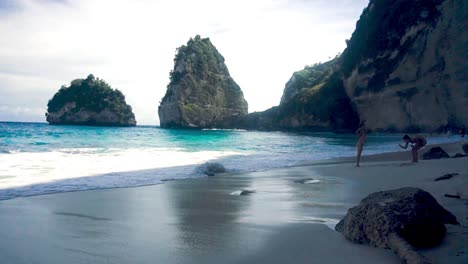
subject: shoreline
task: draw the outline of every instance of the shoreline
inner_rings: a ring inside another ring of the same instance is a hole
[[[0,199],[0,202],[15,199],[33,197],[37,196],[58,194],[62,193],[107,190],[127,188],[137,188],[149,186],[155,186],[167,183],[173,181],[181,181],[208,177],[212,176],[200,176],[202,177],[173,178],[163,179],[157,183],[151,183],[132,186],[110,187],[104,187],[92,188],[81,190],[66,190],[54,191],[36,194],[22,195],[4,199]],[[347,157],[338,157],[326,159],[312,160],[301,161],[296,164],[280,167],[263,169],[254,171],[242,172],[228,172],[224,174],[231,175],[244,174],[248,173],[265,172],[272,170],[297,167],[309,166],[332,165],[337,165],[347,163],[353,163],[357,160],[355,156],[349,156]],[[401,151],[378,153],[378,154],[363,155],[360,162],[398,161],[404,161],[410,158],[411,154],[410,150],[399,150]],[[451,157],[457,153],[462,153],[461,144],[468,143],[468,139],[462,140],[455,142],[436,144],[430,144],[421,149],[419,156],[421,157],[423,152],[427,151],[429,148],[439,146],[443,148]],[[102,177],[114,174],[113,172],[100,175],[79,177],[77,178]],[[130,171],[128,172],[119,172],[126,174],[137,173],[141,171]],[[19,188],[26,188],[29,186],[22,186],[13,188],[12,190]],[[31,185],[32,186],[47,184],[47,182]],[[365,154],[365,147],[363,153]]]
[[[400,152],[363,156],[362,167],[355,169],[353,157],[324,161],[313,161],[305,164],[248,173],[220,174],[216,176],[169,181],[162,184],[137,187],[104,189],[70,192],[24,197],[0,201],[0,235],[5,238],[0,243],[0,262],[5,263],[81,263],[85,262],[98,263],[120,262],[125,263],[206,263],[400,263],[398,258],[389,250],[375,248],[365,245],[357,245],[347,241],[330,227],[344,216],[348,208],[354,206],[370,192],[409,186],[418,187],[430,192],[441,205],[456,215],[461,226],[447,226],[447,236],[439,247],[419,251],[438,263],[465,263],[468,259],[467,231],[468,219],[467,204],[468,178],[467,157],[454,159],[422,160],[417,164],[410,164],[410,151]],[[465,141],[441,145],[451,155],[455,154]],[[460,173],[450,180],[434,182],[435,178],[447,173]],[[248,196],[232,195],[233,192],[246,189],[255,191]],[[443,194],[459,192],[463,199],[446,198]],[[426,146],[422,152],[433,146]]]

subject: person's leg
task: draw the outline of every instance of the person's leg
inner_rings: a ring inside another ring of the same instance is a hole
[[[411,162],[418,162],[418,150],[423,147],[419,145],[417,145],[413,147],[412,150],[413,161]]]
[[[356,167],[359,167],[360,165],[360,161],[363,148],[363,144],[362,143],[358,143],[357,146],[357,154]]]
[[[417,157],[417,150],[416,148],[412,148],[412,162],[418,162]]]

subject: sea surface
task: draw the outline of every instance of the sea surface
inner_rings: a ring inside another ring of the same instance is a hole
[[[119,128],[74,126],[53,126],[43,123],[26,123],[0,122],[0,200],[51,193],[97,189],[130,187],[159,184],[165,181],[197,177],[207,177],[204,173],[205,163],[220,163],[230,172],[248,172],[295,165],[303,161],[328,159],[355,155],[355,136],[351,134],[337,134],[329,132],[303,133],[267,132],[228,130],[186,130],[162,129],[156,126],[143,126]],[[398,146],[402,134],[387,134],[371,133],[365,146],[363,155],[397,151],[402,151]],[[451,142],[458,141],[459,136],[444,136],[428,137],[428,144]]]

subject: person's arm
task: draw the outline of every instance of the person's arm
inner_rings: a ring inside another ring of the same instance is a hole
[[[409,143],[410,142],[406,141],[404,146],[400,144],[399,145],[401,148],[406,149],[407,149]]]

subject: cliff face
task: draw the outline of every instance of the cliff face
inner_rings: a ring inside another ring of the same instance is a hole
[[[53,97],[48,104],[48,109],[46,115],[46,120],[51,124],[58,125],[62,124],[71,125],[117,126],[135,126],[136,122],[135,117],[130,106],[126,104],[124,95],[118,90],[114,90],[106,83],[102,80],[94,78],[92,74],[85,79],[77,79],[72,81],[70,87],[62,87]]]
[[[286,85],[280,105],[261,113],[255,113],[248,116],[242,126],[252,129],[306,129],[351,130],[356,128],[360,119],[365,120],[369,129],[377,131],[439,131],[447,126],[453,128],[468,125],[468,37],[468,25],[467,21],[468,3],[462,0],[371,0],[358,21],[355,30],[342,55],[329,62],[312,66],[295,73]]]
[[[248,114],[248,107],[240,88],[230,76],[229,72],[224,62],[224,58],[213,45],[208,38],[202,39],[198,35],[194,39],[190,39],[187,44],[178,48],[176,56],[174,60],[175,64],[173,69],[170,74],[170,82],[167,88],[166,94],[162,100],[158,109],[161,127],[172,128],[221,128],[228,127],[232,120],[236,120]]]
[[[367,120],[367,126],[373,130],[398,131],[437,131],[446,126],[457,127],[468,124],[468,48],[467,33],[468,25],[466,17],[468,8],[468,2],[461,0],[404,0],[392,1],[372,0],[362,15],[343,55],[341,68],[345,89],[354,104],[361,119]]]

